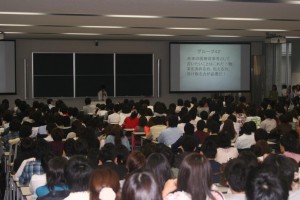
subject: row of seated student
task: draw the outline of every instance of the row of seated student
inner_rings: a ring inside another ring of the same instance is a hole
[[[207,100],[207,106],[203,105],[203,99],[198,104],[194,101],[192,107],[187,100],[180,110],[176,105],[171,103],[168,110],[161,102],[154,103],[153,110],[148,106],[148,102],[140,102],[126,101],[122,104],[113,105],[109,103],[108,112],[118,116],[120,108],[129,111],[130,116],[125,118],[120,127],[120,122],[116,123],[104,123],[104,118],[92,117],[76,111],[76,108],[69,108],[61,101],[57,101],[55,106],[49,110],[49,106],[42,103],[34,102],[32,107],[22,100],[20,108],[12,109],[16,112],[9,111],[9,106],[0,106],[4,111],[1,113],[5,129],[2,135],[2,139],[7,149],[10,139],[17,137],[21,137],[21,146],[20,151],[23,153],[24,141],[30,142],[29,140],[33,138],[43,138],[48,141],[52,152],[58,156],[62,155],[64,146],[69,143],[63,141],[63,138],[74,138],[78,147],[88,146],[88,149],[93,148],[99,149],[102,141],[118,145],[123,144],[129,150],[129,141],[123,134],[122,128],[129,128],[125,122],[133,118],[130,128],[143,127],[145,132],[148,130],[151,139],[167,145],[174,153],[178,154],[177,163],[178,168],[185,153],[180,154],[177,147],[182,147],[185,152],[192,151],[201,145],[205,146],[204,141],[211,140],[215,143],[216,149],[216,155],[209,157],[221,165],[238,156],[241,151],[250,149],[261,159],[271,152],[270,146],[266,141],[270,139],[281,144],[280,149],[285,156],[290,157],[299,162],[299,137],[297,133],[297,126],[294,126],[293,120],[298,118],[291,113],[297,112],[298,108],[297,98],[293,98],[294,107],[292,111],[280,110],[280,105],[275,105],[271,102],[267,105],[264,109],[265,119],[261,115],[261,124],[256,115],[260,112],[254,112],[252,107],[242,103],[237,106],[229,105],[224,109],[224,113],[218,111],[218,107],[223,105],[218,100],[211,101]],[[15,170],[16,172],[23,158],[30,158],[32,154],[25,155],[21,153],[17,154],[24,157],[16,160]],[[164,129],[159,131],[154,130],[157,123],[160,126],[164,126]],[[274,151],[279,152],[279,146],[271,146]],[[264,128],[264,121],[273,123],[265,123],[269,129]],[[276,124],[275,128],[271,129],[269,127],[274,125],[274,120]],[[42,132],[43,125],[46,131]],[[276,108],[277,114],[272,108]],[[279,120],[275,120],[277,115]],[[140,121],[145,121],[141,125]],[[152,138],[156,134],[156,139]],[[96,137],[100,136],[100,140]]]
[[[213,140],[206,140],[200,152],[188,152],[183,157],[177,172],[172,165],[174,155],[168,147],[162,144],[156,144],[150,143],[144,146],[141,151],[134,151],[129,153],[123,145],[118,146],[108,143],[100,150],[96,148],[66,156],[55,156],[49,149],[44,139],[36,139],[37,147],[43,156],[28,159],[19,180],[20,182],[25,173],[26,178],[31,175],[29,183],[34,198],[41,200],[54,199],[68,199],[135,200],[149,199],[157,200],[168,199],[183,200],[195,200],[207,199],[212,200],[257,199],[276,200],[299,199],[300,195],[298,167],[296,161],[283,155],[275,154],[269,154],[262,162],[250,151],[241,152],[239,156],[228,161],[220,175],[228,187],[228,191],[225,195],[219,189],[220,181],[216,185],[214,181],[211,160],[215,150]]]

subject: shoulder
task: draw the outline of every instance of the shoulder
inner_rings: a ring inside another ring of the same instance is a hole
[[[214,200],[224,200],[225,199],[222,193],[214,190],[212,190],[211,193]]]
[[[178,192],[168,194],[166,198],[163,199],[165,200],[190,200],[192,199],[190,194],[187,193],[183,191],[176,191]]]

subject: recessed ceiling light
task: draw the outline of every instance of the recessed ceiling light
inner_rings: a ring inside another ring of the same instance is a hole
[[[248,29],[248,31],[255,31],[270,32],[280,32],[287,31],[289,30],[279,29]]]
[[[46,13],[31,12],[9,12],[1,11],[0,14],[7,15],[46,15]]]
[[[228,17],[216,17],[211,19],[220,20],[231,20],[235,21],[233,20],[240,21],[261,21],[265,19],[257,18],[242,18]]]
[[[161,18],[163,17],[159,16],[145,15],[105,15],[103,16],[108,17],[123,18]]]
[[[69,35],[100,35],[102,34],[94,33],[62,33],[60,34]]]
[[[200,28],[186,27],[169,27],[166,29],[179,30],[211,30],[207,28]]]
[[[108,28],[113,29],[124,28],[126,27],[120,26],[79,26],[77,27],[84,28],[103,28],[110,29]]]
[[[28,26],[32,26],[34,25],[22,24],[0,24],[0,26],[18,26],[23,27]]]
[[[163,34],[135,34],[138,36],[155,36],[153,37],[159,36],[166,37],[170,36],[174,36],[175,35]]]
[[[207,37],[240,37],[242,36],[230,35],[207,35]]]

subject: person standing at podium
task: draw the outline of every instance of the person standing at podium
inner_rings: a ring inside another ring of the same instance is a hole
[[[98,93],[98,100],[101,101],[106,101],[107,97],[107,93],[105,85],[103,85],[102,84],[101,89]]]

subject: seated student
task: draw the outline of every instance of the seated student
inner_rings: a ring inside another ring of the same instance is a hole
[[[133,111],[130,115],[129,117],[126,117],[122,125],[122,128],[129,129],[134,129],[137,125],[138,127],[139,122],[138,113],[135,111]]]
[[[102,119],[107,119],[108,110],[107,112],[106,107],[106,105],[104,104],[97,104],[96,107],[97,105],[96,111],[95,111],[98,116],[104,118]]]
[[[43,158],[47,157],[50,153],[50,149],[48,143],[43,139],[37,139],[36,141],[35,156],[35,160],[33,161],[28,162],[25,166],[21,175],[19,178],[19,181],[20,185],[26,185],[30,182],[31,178],[34,174],[41,175],[39,174],[44,174],[44,171],[42,165],[42,158]]]
[[[120,114],[118,112],[120,111],[120,107],[119,104],[115,104],[113,108],[113,113],[108,115],[108,123],[111,124],[119,124],[121,119],[120,118]]]
[[[220,183],[220,170],[221,164],[216,161],[215,162],[215,158],[217,153],[217,145],[214,140],[209,137],[207,137],[203,143],[201,147],[201,154],[202,154],[209,160],[212,171],[212,182],[215,183]]]
[[[212,190],[211,171],[210,165],[208,160],[203,156],[198,153],[192,153],[185,157],[181,164],[177,180],[175,179],[171,179],[167,181],[162,192],[164,200],[173,200],[190,199],[188,200],[194,199],[210,199],[219,200],[224,199],[222,193]]]
[[[47,184],[36,189],[36,193],[38,197],[44,196],[50,193],[51,192],[57,191],[61,191],[68,190],[68,187],[65,182],[64,173],[64,167],[65,167],[67,163],[67,159],[63,157],[55,157],[50,160],[49,160],[47,169],[46,170],[45,169],[46,173]]]
[[[114,170],[107,168],[103,168],[101,169],[97,169],[93,171],[90,178],[89,183],[90,200],[100,200],[98,199],[105,200],[112,200],[116,199],[116,200],[120,199],[120,185],[118,176]]]
[[[300,161],[300,151],[299,136],[296,131],[292,130],[290,133],[282,135],[281,139],[280,140],[280,147],[281,153],[285,156],[294,159],[298,164]]]
[[[240,150],[246,149],[250,149],[251,145],[255,144],[254,132],[256,131],[256,126],[254,122],[253,121],[247,122],[243,125],[243,130],[242,128],[243,134],[237,138],[235,143],[235,147]]]
[[[164,186],[166,181],[170,179],[172,176],[172,174],[171,167],[167,158],[161,153],[153,153],[148,156],[146,161],[145,170],[148,171],[152,172],[158,182],[158,183],[160,190],[162,190]]]
[[[6,129],[3,134],[1,139],[5,148],[8,149],[9,149],[9,140],[18,138],[19,136],[19,130],[21,126],[21,121],[16,118],[14,118],[9,124],[9,128]]]
[[[275,127],[276,129],[277,123],[275,119],[274,120],[275,116],[275,111],[271,109],[267,109],[266,111],[265,109],[265,115],[266,119],[261,122],[260,127],[261,128],[267,131],[267,133],[270,133]]]
[[[267,168],[264,168],[264,166],[261,166],[261,167],[251,171],[246,182],[246,198],[250,200],[288,200],[289,194],[289,185],[282,179]]]
[[[87,114],[85,115],[90,114],[94,114],[95,110],[95,106],[93,105],[91,105],[91,98],[85,98],[85,106],[83,106],[83,110],[84,114]]]
[[[225,196],[226,200],[245,200],[246,198],[245,194],[246,184],[246,179],[250,169],[248,167],[247,163],[243,160],[239,158],[236,158],[231,160],[226,164],[225,169],[225,174],[226,180],[230,189],[231,193]]]
[[[169,115],[171,116],[168,116],[167,125],[169,127],[162,131],[158,138],[158,142],[161,143],[166,144],[164,145],[170,146],[176,142],[183,134],[183,132],[179,129],[177,128],[178,120],[177,116],[173,115]]]
[[[139,170],[143,170],[145,166],[146,162],[146,158],[145,158],[144,154],[138,151],[133,151],[128,155],[126,163],[126,167],[128,171],[128,175],[129,175]]]
[[[222,128],[220,126],[220,131],[221,129],[220,133],[222,133],[229,134],[231,138],[232,143],[233,142],[236,142],[236,140],[239,136],[239,133],[236,132],[234,126],[233,121],[229,119],[228,119],[224,121]]]
[[[110,134],[106,137],[105,144],[110,143],[117,145],[122,144],[127,147],[128,150],[130,150],[130,145],[127,137],[124,135],[122,130],[120,126],[118,125],[111,125],[112,127],[111,131],[107,134]]]
[[[274,174],[273,176],[279,177],[280,180],[284,181],[288,188],[290,194],[289,196],[289,200],[298,200],[300,197],[299,182],[299,178],[294,174],[298,172],[298,166],[296,162],[296,161],[291,158],[286,157],[282,155],[275,154],[271,154],[264,160],[263,165],[266,166],[267,170],[272,172]]]
[[[174,153],[177,153],[179,151],[179,147],[182,146],[183,141],[187,138],[191,138],[192,143],[193,141],[193,146],[196,147],[198,146],[199,142],[198,143],[198,139],[194,134],[194,127],[191,123],[187,123],[184,128],[184,132],[183,136],[180,137],[175,143],[171,145],[171,148]]]
[[[229,135],[227,134],[219,134],[219,140],[217,152],[215,160],[221,164],[227,163],[230,159],[238,157],[239,154],[237,148],[231,146],[231,139]]]
[[[57,127],[55,123],[49,123],[46,125],[46,129],[47,135],[44,139],[45,140],[48,142],[54,141],[53,140],[53,139],[51,135],[52,130]]]
[[[53,153],[57,156],[62,156],[63,152],[63,150],[64,142],[62,140],[64,136],[64,133],[62,129],[58,128],[54,128],[51,133],[51,137],[53,138],[53,141],[49,142],[49,145]]]
[[[260,118],[256,113],[256,108],[253,106],[251,106],[247,108],[247,111],[248,115],[245,122],[247,122],[251,121],[255,122],[257,128],[260,127],[261,120],[261,116]]]
[[[126,180],[123,186],[122,191],[121,199],[124,200],[145,200],[143,199],[152,200],[163,200],[161,191],[157,182],[153,174],[149,172],[144,171],[142,172],[136,172],[129,176]]]
[[[162,117],[157,116],[157,117],[152,118],[153,120],[153,125],[150,127],[149,134],[145,137],[149,140],[154,140],[154,141],[158,138],[162,131],[166,129],[167,127],[164,123],[164,121]]]
[[[92,172],[92,168],[89,164],[87,159],[83,156],[73,156],[68,161],[64,171],[67,185],[68,185],[70,190],[70,194],[65,198],[65,200],[69,200],[80,199],[80,200],[89,199],[89,193],[88,189],[89,179]]]
[[[193,109],[189,110],[190,121],[188,122],[191,123],[194,127],[194,131],[198,130],[197,129],[197,123],[200,119],[201,121],[201,118],[197,116],[197,109],[195,108],[191,108]]]
[[[99,157],[99,167],[102,168],[110,168],[112,169],[118,174],[119,180],[123,180],[125,177],[127,173],[127,170],[125,165],[123,164],[118,164],[118,161],[116,155],[115,145],[111,144],[113,143],[107,143],[109,144],[105,144],[103,148],[100,150]]]
[[[204,131],[204,130],[206,126],[206,124],[204,120],[199,120],[197,123],[197,129],[194,133],[194,135],[198,138],[199,144],[203,144],[203,143],[205,140],[209,135],[208,133]]]

